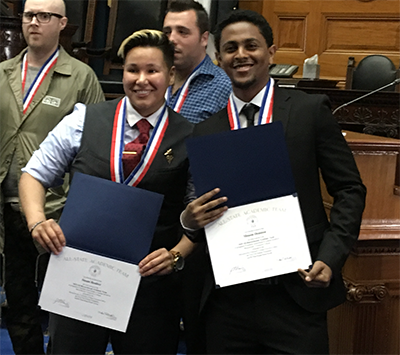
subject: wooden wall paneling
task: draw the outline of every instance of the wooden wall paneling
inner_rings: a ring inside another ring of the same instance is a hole
[[[400,8],[398,0],[373,0],[369,1],[355,0],[277,0],[273,1],[265,0],[261,1],[240,1],[239,8],[248,8],[263,14],[272,26],[279,49],[275,57],[275,62],[299,65],[300,69],[294,77],[301,77],[304,59],[310,57],[315,54],[319,54],[320,74],[321,79],[340,80],[339,86],[344,86],[348,56],[354,56],[357,63],[364,57],[371,54],[382,54],[391,58],[395,65],[399,67],[400,55]]]
[[[302,66],[304,61],[315,48],[318,37],[314,30],[315,12],[311,3],[308,1],[292,2],[294,1],[276,1],[273,11],[273,17],[271,25],[273,29],[275,40],[278,50],[274,59],[274,63],[281,63],[294,64],[299,66],[299,70],[296,76],[302,76]],[[262,15],[267,18],[266,12]]]
[[[239,8],[242,9],[246,9],[254,11],[259,13],[263,13],[263,7],[269,4],[263,1],[254,0],[256,1],[250,0],[242,0],[240,1],[239,2]],[[274,2],[276,0],[271,0],[270,3]]]
[[[277,15],[279,16],[274,27],[278,30],[274,29],[275,37],[275,44],[278,50],[276,53],[274,60],[277,64],[282,62],[281,56],[285,52],[289,52],[292,57],[292,62],[284,62],[288,64],[296,64],[293,61],[299,62],[305,58],[307,25],[307,14],[288,14],[286,15]]]
[[[372,17],[366,14],[340,14],[326,13],[322,15],[324,19],[324,25],[321,38],[323,43],[320,50],[320,62],[324,76],[334,79],[342,80],[346,75],[347,60],[349,56],[354,56],[356,60],[356,65],[364,57],[371,54],[382,54],[388,56],[398,66],[400,57],[396,54],[400,51],[399,42],[399,18],[388,17],[385,15],[380,15],[376,17]]]
[[[321,1],[311,1],[309,7],[310,5],[310,11],[307,17],[307,29],[305,41],[306,41],[306,49],[305,53],[307,59],[308,58],[316,54],[319,54],[320,42],[320,26],[321,28],[320,14],[323,4]],[[301,68],[303,63],[300,63]]]
[[[338,51],[343,52],[351,50],[357,50],[364,53],[370,52],[374,53],[378,52],[390,55],[398,50],[398,40],[397,35],[399,23],[398,19],[386,17],[374,18],[360,18],[340,16],[336,15],[325,15],[324,19],[327,25],[325,36],[326,36],[326,45],[320,50],[327,51]]]
[[[343,268],[343,274],[348,291],[345,303],[328,312],[328,326],[330,338],[330,353],[335,354],[400,354],[400,315],[399,311],[400,279],[400,198],[395,189],[395,178],[398,167],[397,157],[400,151],[400,140],[362,134],[353,132],[347,132],[346,139],[353,153],[363,181],[367,188],[367,199],[359,238]],[[332,204],[332,199],[323,186],[322,191],[326,208],[328,214]]]
[[[361,166],[371,166],[369,171],[363,171],[363,181],[366,186],[373,186],[378,181],[384,181],[386,184],[379,184],[379,189],[372,188],[368,191],[365,210],[363,216],[362,228],[360,238],[369,238],[373,235],[376,238],[388,237],[389,234],[399,235],[400,231],[400,197],[394,194],[397,156],[398,153],[394,152],[375,151],[377,152],[358,152],[356,156],[358,165]]]
[[[286,16],[279,19],[278,26],[279,30],[276,32],[279,34],[275,40],[276,47],[290,51],[303,53],[305,52],[306,24],[306,17],[300,16]]]
[[[350,145],[364,184],[367,188],[366,204],[363,215],[359,240],[400,239],[400,196],[397,191],[396,180],[396,173],[399,168],[398,163],[398,159],[400,152],[400,140],[352,132],[347,132],[346,139],[351,141]],[[323,188],[322,193],[324,201],[328,214],[333,202],[332,197]],[[365,142],[366,136],[368,139],[368,143]]]

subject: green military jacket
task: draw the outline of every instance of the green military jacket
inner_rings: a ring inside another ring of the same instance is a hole
[[[25,166],[33,153],[51,130],[59,123],[63,117],[72,112],[74,105],[79,102],[87,104],[104,101],[104,94],[93,70],[87,65],[70,56],[61,46],[59,56],[56,63],[47,75],[36,93],[25,115],[23,112],[23,104],[21,70],[22,59],[27,50],[23,50],[19,55],[12,59],[0,63],[0,88],[1,92],[0,99],[0,251],[3,251],[4,237],[3,209],[4,201],[1,185],[6,176],[11,164],[13,154],[16,154],[19,170]],[[66,186],[48,190],[46,197],[46,213],[49,218],[58,218],[61,209],[65,201]]]

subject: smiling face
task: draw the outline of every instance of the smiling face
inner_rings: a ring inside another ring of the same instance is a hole
[[[24,8],[24,12],[31,12],[35,13],[40,12],[50,12],[59,14],[65,17],[61,18],[61,19],[54,16],[51,17],[50,22],[46,23],[39,23],[35,16],[30,23],[23,23],[22,28],[24,36],[29,48],[34,51],[53,52],[56,48],[58,46],[60,33],[65,27],[67,23],[67,19],[65,16],[65,10],[64,3],[60,0],[27,0]]]
[[[267,83],[269,79],[269,66],[272,62],[276,49],[274,45],[268,47],[265,39],[260,32],[257,26],[249,22],[237,22],[226,26],[222,31],[219,51],[216,55],[220,65],[231,79],[234,93],[238,97],[244,101],[249,102]]]
[[[133,107],[144,117],[147,117],[159,109],[164,103],[164,97],[166,90],[174,81],[174,66],[170,70],[164,60],[163,52],[159,49],[155,47],[135,47],[128,52],[125,58],[123,77],[123,83],[124,91]]]
[[[196,12],[192,9],[187,11],[179,12],[168,12],[164,20],[163,31],[168,37],[175,47],[174,64],[178,70],[193,70],[202,60],[205,56],[206,52],[206,47],[208,40],[208,33],[207,31],[201,34],[197,22]]]

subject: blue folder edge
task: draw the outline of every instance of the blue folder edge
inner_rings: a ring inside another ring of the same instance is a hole
[[[283,196],[296,194],[295,186],[288,153],[286,145],[282,123],[278,121],[272,123],[249,128],[223,132],[191,138],[186,141],[187,148],[190,164],[190,168],[195,187],[196,195],[200,196],[218,186],[222,191],[215,197],[228,196],[227,207],[234,207]]]
[[[59,222],[66,239],[67,246],[99,255],[135,264],[137,265],[149,252],[154,232],[163,200],[163,195],[153,192],[80,173],[75,173],[72,180],[67,200]]]

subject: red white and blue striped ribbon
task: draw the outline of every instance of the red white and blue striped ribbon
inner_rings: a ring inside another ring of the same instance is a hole
[[[200,69],[206,58],[206,56],[202,61],[193,71],[179,90],[177,94],[178,97],[173,107],[172,107],[175,112],[179,113],[185,101],[188,94],[190,82],[197,74]],[[169,105],[170,100],[172,96],[172,86],[170,86],[166,92],[166,93],[165,97],[168,104]]]
[[[124,147],[124,131],[126,116],[127,97],[124,97],[118,104],[115,114],[114,119],[112,139],[111,154],[110,160],[111,176],[112,181],[125,184],[131,186],[136,186],[142,180],[153,161],[163,138],[169,122],[168,117],[167,105],[165,104],[158,118],[157,123],[153,130],[145,150],[139,163],[125,181],[124,177],[122,159],[122,154]]]
[[[271,77],[266,85],[266,89],[263,98],[261,107],[259,112],[259,116],[257,125],[266,124],[272,121],[273,102],[274,94],[274,81]],[[230,126],[231,130],[239,129],[241,128],[240,123],[239,116],[236,105],[233,99],[233,94],[232,92],[229,98],[227,107]]]
[[[48,59],[41,68],[39,72],[29,88],[23,100],[23,114],[25,114],[34,97],[40,86],[51,69],[57,61],[59,54],[59,49],[57,49]],[[27,52],[24,56],[22,64],[22,93],[24,92],[28,67]]]

